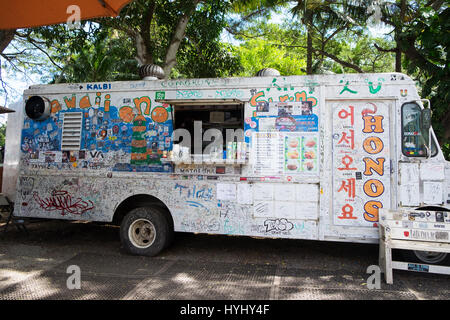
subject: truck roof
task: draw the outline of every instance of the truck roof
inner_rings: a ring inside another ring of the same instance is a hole
[[[363,73],[322,75],[302,75],[284,76],[250,77],[211,78],[174,79],[164,80],[148,80],[101,82],[68,83],[58,84],[45,84],[31,85],[28,89],[24,91],[24,95],[29,95],[39,93],[54,94],[72,92],[80,92],[106,91],[110,92],[114,91],[147,90],[165,90],[188,89],[241,88],[251,88],[269,83],[275,86],[277,83],[285,86],[289,84],[297,86],[312,87],[324,85],[341,85],[344,80],[354,84],[359,82],[366,83],[369,81],[378,81],[383,78],[383,84],[411,84],[412,80],[408,75],[400,73],[393,72],[391,73]]]

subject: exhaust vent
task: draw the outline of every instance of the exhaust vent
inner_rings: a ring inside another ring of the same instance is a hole
[[[141,66],[139,69],[139,76],[144,80],[152,80],[163,79],[165,76],[164,71],[160,66],[152,64],[148,64]]]
[[[82,117],[82,112],[68,112],[64,114],[62,130],[62,134],[61,151],[69,150],[67,151],[74,150],[80,150],[81,139],[82,123],[83,115]]]
[[[278,76],[280,76],[280,72],[278,70],[271,68],[263,68],[257,72],[256,76],[261,77]]]
[[[28,117],[33,120],[38,121],[42,121],[46,119],[50,116],[51,110],[50,102],[47,98],[38,96],[32,96],[26,101],[25,106],[25,112]]]

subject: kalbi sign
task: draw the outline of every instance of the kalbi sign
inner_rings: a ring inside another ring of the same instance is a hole
[[[334,224],[339,225],[366,226],[377,226],[379,209],[388,206],[390,202],[389,187],[389,170],[385,168],[389,162],[389,130],[388,125],[389,109],[387,105],[381,102],[374,103],[361,101],[345,101],[333,104],[334,115],[333,120],[333,170],[335,174],[333,182],[333,190]]]

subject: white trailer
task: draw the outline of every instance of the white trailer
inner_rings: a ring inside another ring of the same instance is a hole
[[[24,118],[20,144],[20,165],[15,198],[15,216],[26,217],[113,222],[121,224],[121,238],[126,249],[133,254],[156,255],[168,244],[174,231],[264,237],[376,243],[379,237],[378,231],[379,209],[419,209],[442,213],[444,222],[450,222],[450,164],[446,162],[432,129],[428,128],[429,116],[411,78],[401,73],[299,76],[264,76],[248,78],[150,80],[128,82],[34,85],[24,92]],[[211,144],[212,137],[228,131],[236,136],[221,144]],[[180,133],[188,133],[207,142],[190,144],[189,138],[174,142]],[[443,236],[449,242],[449,230],[442,230]]]

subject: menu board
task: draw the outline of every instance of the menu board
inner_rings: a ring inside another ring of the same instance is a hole
[[[252,161],[255,174],[283,174],[284,159],[280,156],[283,154],[283,145],[282,134],[278,132],[254,132],[252,138],[252,144],[251,161]]]
[[[252,136],[252,148],[251,159],[255,174],[303,174],[307,173],[318,174],[318,133],[292,132],[255,132]]]

